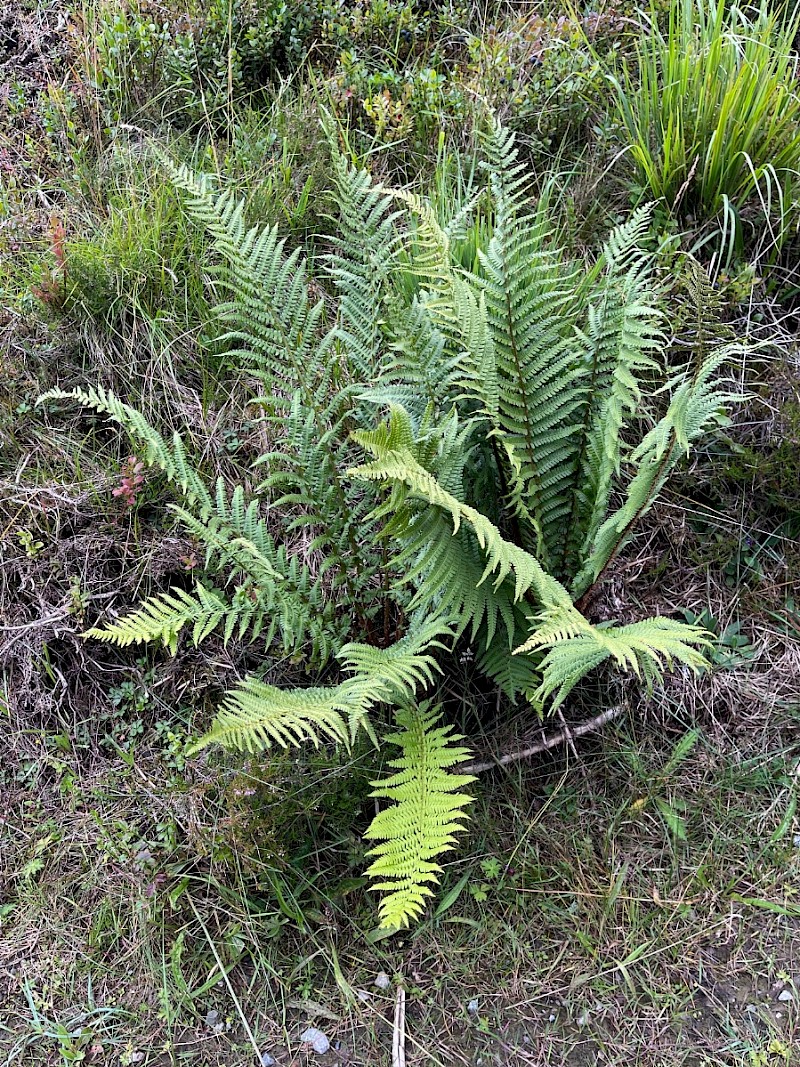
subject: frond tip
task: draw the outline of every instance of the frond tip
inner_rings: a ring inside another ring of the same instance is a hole
[[[116,644],[121,647],[158,639],[175,655],[177,647],[178,634],[187,623],[194,623],[192,637],[194,645],[198,645],[232,609],[215,591],[197,583],[194,595],[178,588],[173,588],[171,592],[149,598],[136,610],[115,623],[102,628],[93,628],[81,635]]]
[[[365,834],[366,838],[381,841],[368,854],[376,857],[366,873],[377,880],[371,888],[376,891],[389,890],[379,905],[381,929],[405,928],[420,916],[442,869],[437,858],[452,849],[467,817],[463,810],[473,799],[462,791],[475,776],[453,773],[449,769],[468,758],[470,752],[456,743],[463,739],[448,726],[439,726],[440,708],[426,701],[417,706],[408,706],[396,711],[396,719],[402,730],[385,738],[401,748],[402,755],[388,764],[398,772],[376,785],[372,796],[392,800],[394,804],[378,813]]]

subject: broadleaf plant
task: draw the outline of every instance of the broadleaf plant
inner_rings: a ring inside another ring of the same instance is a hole
[[[544,198],[534,206],[512,136],[495,122],[484,138],[492,228],[474,273],[461,267],[458,252],[469,211],[444,224],[420,197],[384,189],[333,151],[336,195],[342,223],[322,277],[336,301],[323,299],[300,252],[289,252],[274,229],[247,228],[241,203],[182,168],[171,173],[189,211],[213,239],[218,278],[230,294],[219,310],[232,352],[259,384],[269,446],[255,466],[264,476],[255,495],[207,486],[178,435],[168,442],[136,411],[99,387],[47,394],[75,399],[120,423],[150,465],[161,469],[177,492],[176,518],[205,548],[204,577],[194,590],[164,592],[124,618],[88,633],[120,645],[160,638],[173,652],[183,631],[197,645],[217,628],[225,638],[257,642],[264,650],[264,670],[233,686],[197,750],[213,743],[248,751],[309,742],[351,745],[362,729],[377,744],[399,746],[394,776],[375,783],[376,795],[396,806],[381,810],[365,836],[376,841],[370,873],[385,895],[379,911],[383,927],[400,927],[419,917],[440,871],[438,859],[463,830],[469,778],[457,772],[468,752],[440,719],[435,679],[459,646],[472,645],[478,666],[510,701],[529,700],[540,715],[555,709],[590,671],[606,660],[655,686],[674,662],[698,669],[708,640],[703,628],[661,617],[623,625],[590,621],[581,609],[684,453],[722,422],[734,394],[719,383],[721,367],[735,349],[721,350],[670,378],[664,414],[635,442],[645,395],[667,343],[661,297],[642,246],[650,220],[643,208],[610,235],[597,261],[588,265],[567,256],[553,234]],[[264,680],[272,660],[288,656],[310,685],[281,690]],[[393,710],[399,731],[381,738],[384,708]],[[299,527],[310,550],[296,546]]]

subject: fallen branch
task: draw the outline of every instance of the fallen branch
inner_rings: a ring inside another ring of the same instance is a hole
[[[572,743],[576,739],[599,729],[617,717],[626,709],[621,705],[606,710],[594,718],[574,727],[565,726],[560,730],[549,736],[543,734],[542,739],[529,747],[519,751],[502,755],[492,760],[478,761],[460,766],[457,772],[465,774],[476,774],[528,758],[540,753],[554,748],[566,742]]]

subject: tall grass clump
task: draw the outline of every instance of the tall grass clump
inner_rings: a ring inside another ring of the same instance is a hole
[[[790,15],[775,13],[765,0],[751,8],[742,9],[726,0],[672,0],[664,30],[653,12],[649,31],[637,39],[634,69],[627,65],[621,78],[612,77],[617,107],[646,197],[663,198],[671,208],[708,218],[733,217],[739,229],[741,207],[757,198],[770,215],[784,217],[788,209],[784,195],[790,178],[800,162],[800,97],[795,89],[798,58],[792,46],[798,27],[797,9]]]

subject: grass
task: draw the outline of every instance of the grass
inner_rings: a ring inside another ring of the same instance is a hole
[[[655,8],[635,47],[635,69],[627,66],[622,80],[612,78],[619,117],[629,141],[629,152],[647,197],[665,200],[672,210],[710,220],[723,216],[729,240],[739,239],[750,208],[763,206],[768,226],[778,217],[776,243],[780,246],[792,224],[793,200],[792,185],[800,160],[800,136],[797,123],[800,101],[795,89],[797,59],[791,45],[797,32],[797,17],[776,12],[764,2],[748,12],[722,0],[671,0],[663,30]]]
[[[767,181],[791,218],[795,143],[794,50],[762,8],[732,28],[720,12],[673,4],[672,29],[640,38],[625,81],[604,97],[581,31],[556,28],[561,12],[507,5],[439,13],[418,30],[411,4],[369,4],[370,33],[362,40],[352,11],[341,12],[338,44],[326,38],[312,76],[307,66],[255,96],[244,82],[204,101],[194,81],[170,96],[169,69],[109,68],[106,84],[92,74],[99,51],[131,46],[145,60],[144,21],[131,6],[116,38],[114,4],[88,9],[69,35],[60,30],[61,3],[0,5],[0,25],[12,39],[41,41],[27,67],[9,46],[0,61],[14,103],[0,118],[0,715],[0,1064],[257,1064],[254,1045],[281,1063],[390,1064],[396,985],[407,990],[407,1063],[675,1067],[782,1067],[800,1062],[800,822],[800,654],[796,326],[746,225],[731,254],[730,282],[717,278],[715,316],[738,335],[778,339],[774,359],[748,365],[749,400],[729,430],[675,482],[603,589],[602,597],[644,615],[686,604],[720,635],[713,671],[693,681],[677,674],[652,697],[636,689],[602,694],[627,708],[602,734],[481,777],[470,843],[449,861],[437,907],[401,938],[373,939],[377,910],[364,884],[361,833],[372,816],[370,754],[301,753],[268,760],[185,758],[186,743],[207,725],[212,696],[252,666],[247,648],[210,643],[208,655],[126,652],[80,640],[100,611],[186,580],[195,547],[164,522],[159,486],[149,482],[135,512],[115,498],[127,447],[91,420],[48,426],[31,411],[37,394],[55,384],[104,381],[168,426],[188,426],[213,443],[201,459],[210,472],[243,478],[260,429],[237,417],[241,379],[215,343],[207,312],[213,285],[197,230],[189,225],[142,149],[148,138],[241,188],[254,218],[276,221],[292,242],[323,251],[329,228],[325,153],[317,138],[319,100],[351,126],[351,148],[380,174],[435,188],[439,205],[470,195],[470,121],[480,94],[505,111],[546,183],[556,150],[571,178],[558,192],[565,230],[579,251],[626,209],[630,191],[622,150],[636,144],[639,183],[665,199],[663,273],[682,309],[692,305],[681,253],[693,247],[707,264],[721,209],[754,221],[766,213]],[[527,713],[497,723],[494,701],[481,693],[463,701],[463,723],[482,755],[517,749],[542,729]],[[362,102],[387,87],[412,113],[408,130],[379,129]],[[694,97],[703,106],[666,147],[653,134]],[[309,1024],[326,1032],[333,1049],[317,1061],[299,1039]],[[663,91],[662,61],[692,89],[679,96]],[[433,105],[424,93],[428,67],[448,76]],[[630,23],[608,30],[611,49],[630,47]],[[679,344],[696,343],[694,315],[684,312]],[[60,266],[53,220],[65,226],[66,269]],[[344,79],[339,50],[366,57]],[[469,693],[470,664],[448,686]],[[464,242],[463,262],[472,261],[477,230]],[[58,300],[35,295],[49,277]],[[540,122],[543,98],[559,105]]]
[[[104,1057],[132,1050],[156,1058],[171,1043],[175,1057],[207,1062],[252,1062],[244,1020],[261,1048],[297,1050],[299,1032],[309,1021],[346,1046],[351,1063],[383,1063],[392,995],[373,985],[379,971],[406,983],[410,1042],[425,1062],[474,1062],[481,1051],[506,1050],[509,1062],[594,1062],[603,1049],[609,1062],[664,1063],[748,1063],[749,1052],[797,1048],[797,1010],[775,998],[797,978],[792,938],[800,857],[790,826],[796,747],[741,754],[734,738],[704,734],[678,767],[667,767],[676,745],[660,742],[652,726],[627,719],[582,753],[579,766],[562,757],[489,778],[481,794],[480,841],[469,855],[450,864],[441,909],[401,941],[363,941],[364,893],[348,883],[348,837],[335,827],[326,844],[309,820],[280,874],[281,893],[267,900],[265,871],[273,863],[262,824],[272,819],[277,830],[312,799],[296,788],[291,767],[231,768],[217,786],[203,767],[170,774],[170,755],[146,732],[130,761],[101,748],[91,778],[75,781],[81,754],[40,746],[37,771],[58,786],[11,843],[12,926],[0,944],[17,1042],[25,1042],[27,1062],[48,1062],[54,1051],[64,1056],[64,1030],[82,1014],[73,1043],[104,1046]],[[647,798],[659,794],[682,797],[689,813],[685,841],[671,833]],[[273,797],[249,828],[246,792],[266,787]],[[253,852],[230,853],[230,826],[238,824]],[[33,778],[12,792],[15,801],[37,791]],[[332,862],[343,871],[340,891],[330,892]],[[317,763],[320,776],[337,778],[343,768]],[[785,713],[783,730],[797,729],[797,714]],[[14,992],[15,978],[24,979],[28,993]]]

